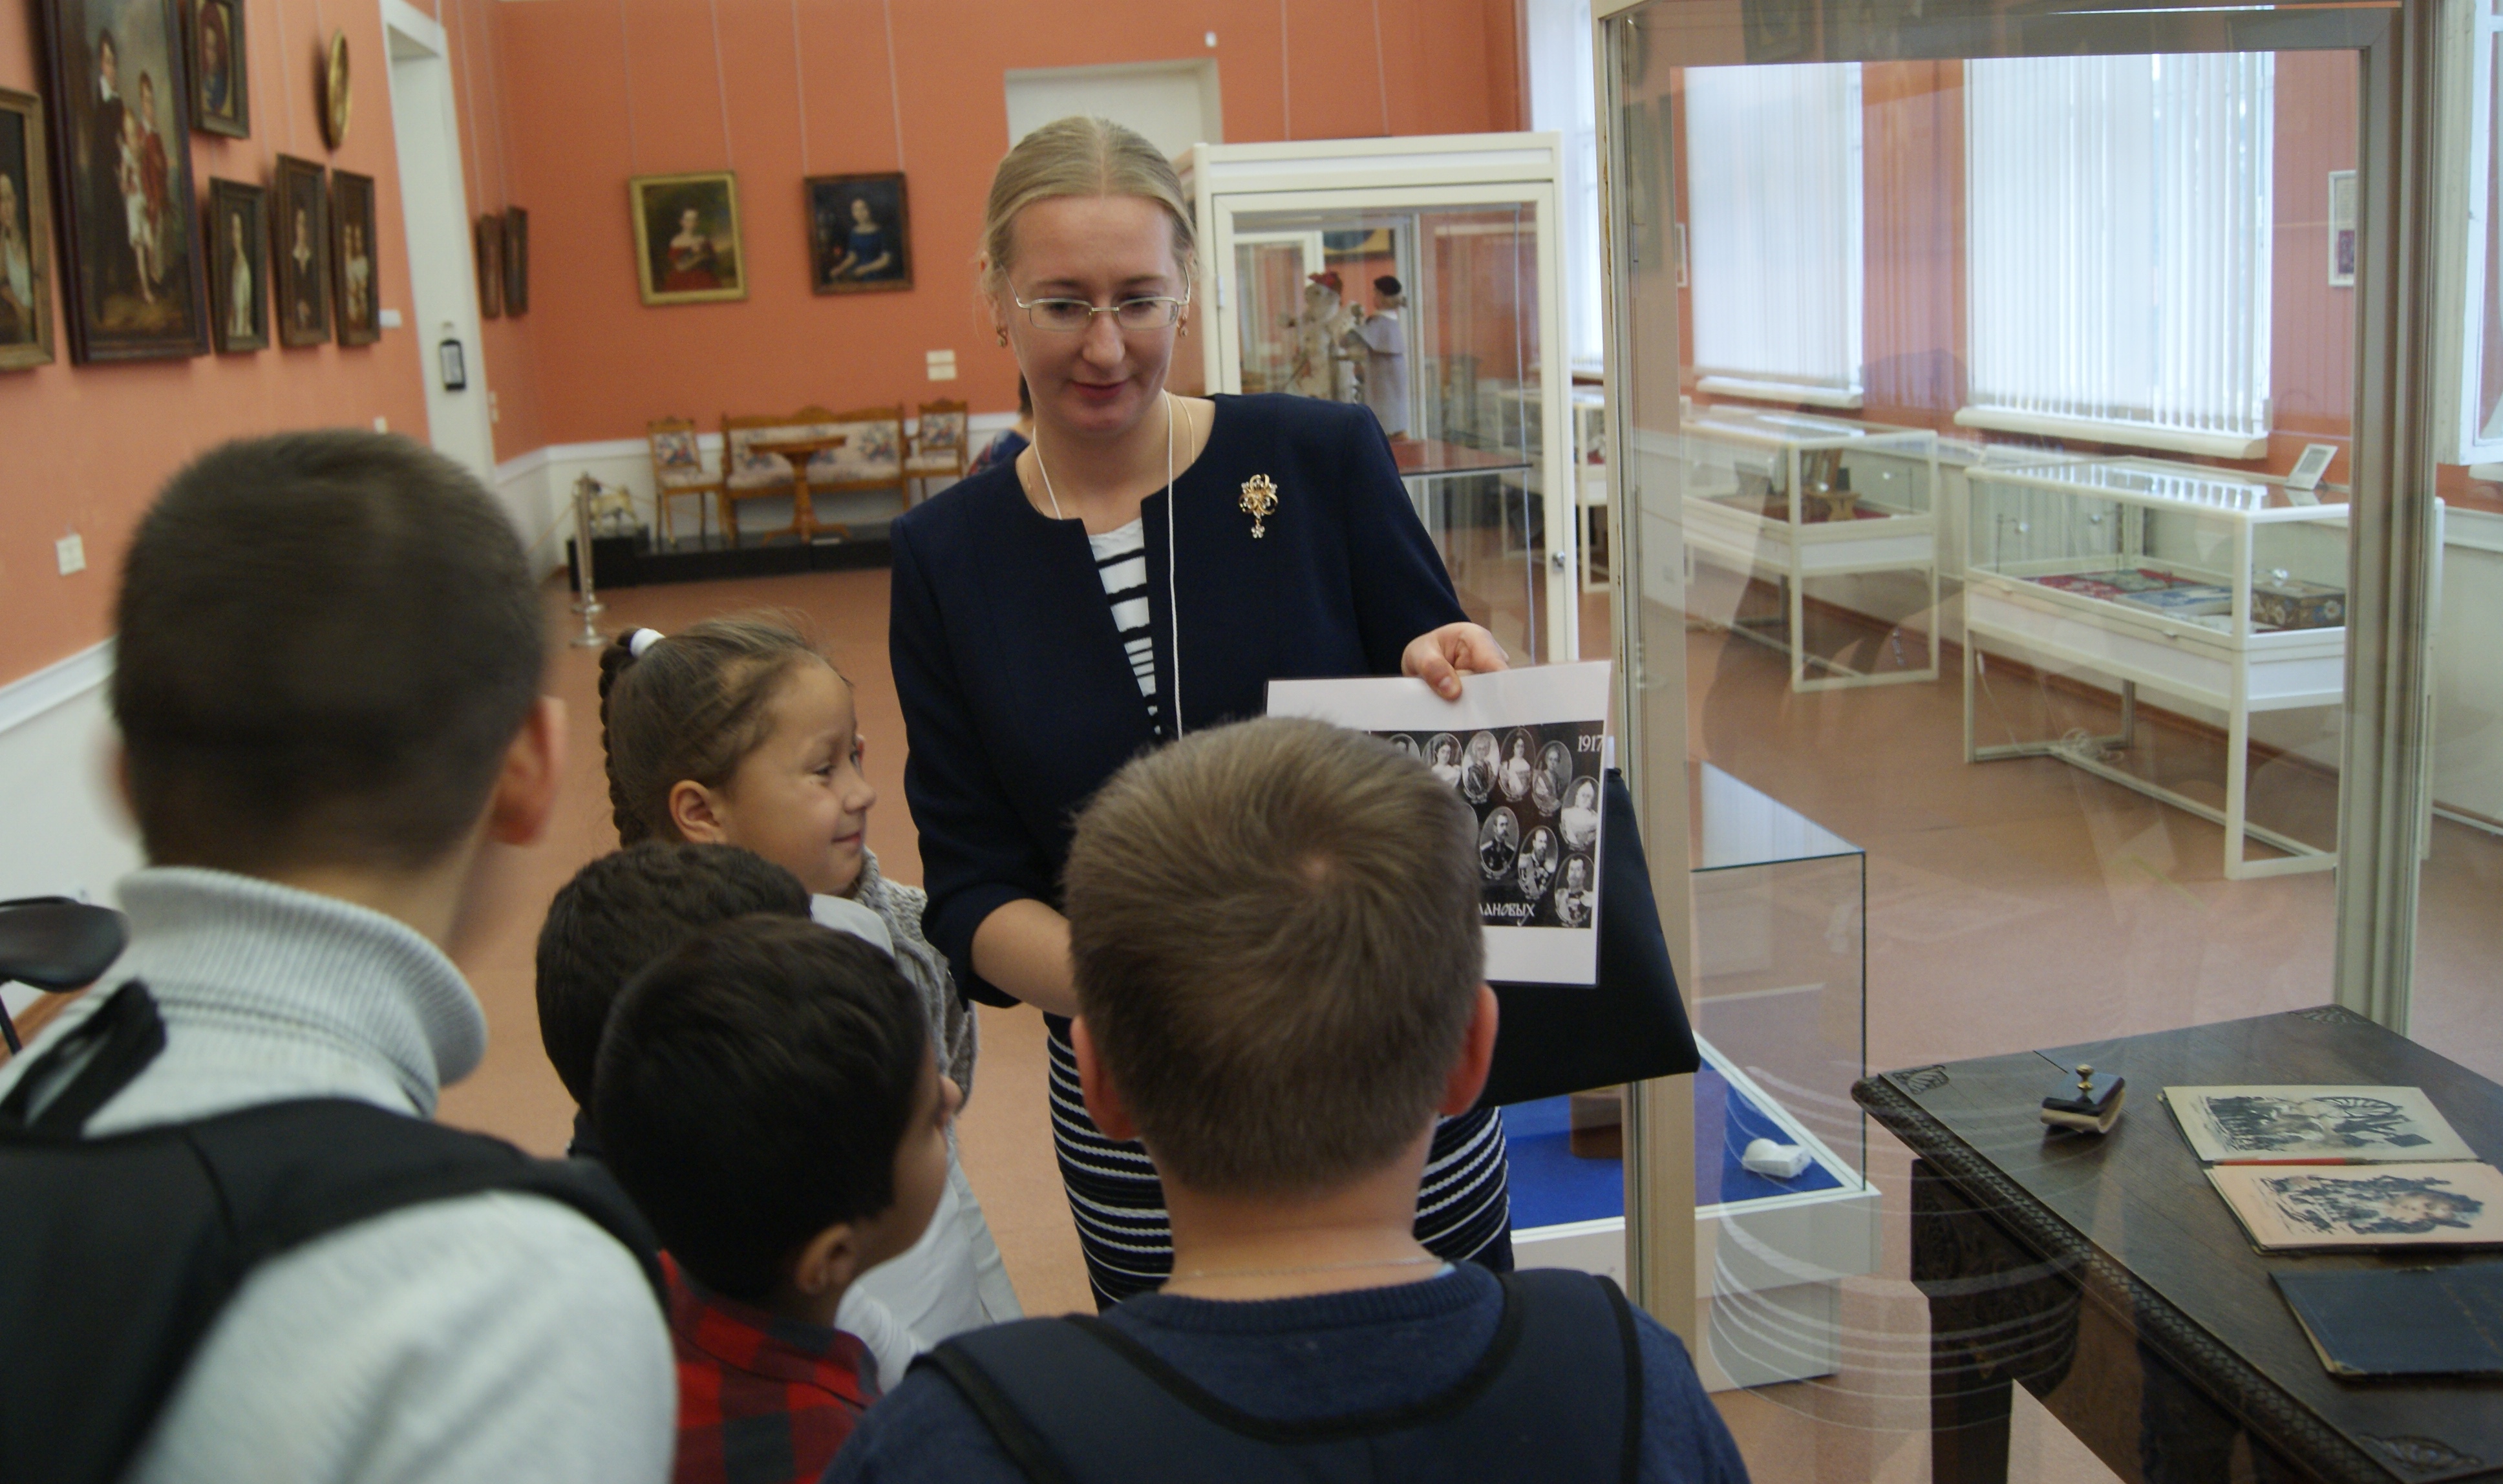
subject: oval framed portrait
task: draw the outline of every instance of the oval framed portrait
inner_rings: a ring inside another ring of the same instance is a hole
[[[1484,804],[1497,785],[1497,776],[1501,761],[1499,745],[1492,731],[1479,731],[1473,735],[1466,746],[1460,779],[1460,791],[1474,804]]]
[[[1534,903],[1545,894],[1554,877],[1560,856],[1557,837],[1552,829],[1543,826],[1534,829],[1521,851],[1518,866],[1519,887],[1525,899]]]
[[[1438,779],[1457,790],[1461,775],[1461,743],[1454,733],[1442,732],[1431,735],[1424,747],[1424,759]]]
[[[1498,806],[1488,815],[1479,830],[1479,849],[1483,874],[1490,881],[1501,880],[1514,869],[1522,842],[1519,820],[1510,809]]]
[[[348,134],[352,114],[352,78],[349,48],[344,29],[334,31],[328,43],[322,74],[322,124],[326,145],[333,151],[341,148]]]
[[[1531,780],[1532,802],[1540,816],[1554,816],[1561,808],[1573,779],[1571,752],[1560,742],[1549,742],[1542,751]]]

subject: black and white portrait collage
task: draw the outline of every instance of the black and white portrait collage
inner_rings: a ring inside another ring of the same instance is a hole
[[[1605,723],[1593,721],[1473,730],[1376,732],[1403,751],[1417,755],[1469,802],[1478,819],[1478,858],[1483,880],[1482,920],[1487,928],[1591,928],[1596,914],[1600,783]]]

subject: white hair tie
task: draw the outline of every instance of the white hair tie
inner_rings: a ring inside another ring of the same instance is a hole
[[[667,636],[660,631],[649,627],[635,629],[628,640],[628,650],[633,657],[639,658],[655,644]]]

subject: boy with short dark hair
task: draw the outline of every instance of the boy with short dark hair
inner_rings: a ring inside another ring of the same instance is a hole
[[[812,895],[793,873],[746,850],[727,845],[646,840],[592,860],[555,894],[536,946],[536,993],[543,1046],[578,1107],[568,1154],[581,1159],[605,1160],[594,1118],[597,1060],[613,1008],[630,981],[707,929],[738,918],[759,914],[803,921],[811,919]],[[846,1288],[835,1325],[869,1347],[881,1388],[897,1383],[927,1343],[865,1285]],[[696,1310],[673,1295],[672,1334],[682,1356],[691,1342]]]
[[[947,1129],[959,1099],[953,1084],[939,1074],[919,998],[889,959],[856,938],[805,921],[755,915],[703,932],[637,977],[614,1007],[598,1063],[593,1111],[610,1167],[651,1221],[678,1267],[671,1298],[680,1387],[677,1484],[780,1484],[816,1479],[880,1388],[866,1345],[835,1325],[841,1299],[859,1274],[910,1249],[928,1224],[947,1178]]]
[[[1030,1320],[958,1337],[935,1352],[854,1434],[830,1480],[1128,1480],[1279,1476],[1743,1481],[1743,1465],[1678,1340],[1601,1280],[1562,1271],[1497,1276],[1433,1257],[1412,1235],[1420,1183],[1436,1118],[1471,1108],[1484,1085],[1495,1036],[1495,999],[1485,982],[1473,821],[1465,804],[1424,765],[1373,739],[1312,722],[1270,720],[1203,731],[1130,764],[1080,817],[1065,878],[1078,1000],[1075,1043],[1088,1109],[1110,1137],[1142,1139],[1165,1186],[1176,1247],[1172,1281],[1090,1322]]]
[[[441,1087],[472,1071],[485,1049],[484,1014],[446,951],[496,898],[495,849],[534,843],[550,820],[563,752],[563,708],[540,693],[545,621],[528,561],[504,514],[465,471],[404,438],[328,430],[248,440],[218,448],[176,475],[139,524],[123,567],[112,705],[122,736],[121,780],[151,862],[120,888],[133,937],[116,971],[0,1073],[0,1119],[124,1147],[163,1137],[220,1150],[336,1197],[340,1171],[387,1145],[480,1172],[468,1189],[340,1220],[345,1201],[315,1202],[326,1227],[214,1288],[216,1231],[255,1215],[253,1189],[220,1187],[222,1214],[160,1190],[105,1192],[105,1202],[168,1201],[188,1249],[124,1253],[118,1288],[53,1274],[59,1303],[120,1326],[149,1290],[142,1275],[182,1270],[214,1315],[173,1344],[165,1328],[137,1336],[171,1364],[167,1382],[119,1432],[127,1479],[660,1479],[669,1460],[670,1360],[661,1314],[634,1249],[640,1224],[594,1181],[476,1137],[425,1128]],[[302,1140],[283,1157],[232,1133],[239,1127],[356,1128],[364,1137]],[[145,1248],[156,1236],[97,1224],[84,1201],[51,1214]],[[18,1361],[37,1366],[38,1332],[6,1337]],[[85,1374],[95,1393],[129,1376]],[[291,1110],[331,1122],[289,1127]]]
[[[578,1109],[569,1154],[596,1159],[600,1154],[590,1117],[597,1057],[612,1007],[629,981],[704,928],[757,912],[805,919],[810,912],[809,892],[788,871],[737,847],[651,840],[609,853],[587,863],[556,894],[542,926],[535,949],[535,991],[541,1039],[547,1056]]]

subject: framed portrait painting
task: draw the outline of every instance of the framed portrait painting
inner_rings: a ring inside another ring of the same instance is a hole
[[[508,207],[503,214],[503,296],[506,313],[515,316],[526,314],[529,306],[529,213],[521,207]]]
[[[250,137],[248,52],[245,38],[245,11],[241,0],[190,0],[186,32],[191,65],[193,127],[203,132],[239,138]]]
[[[498,213],[486,213],[473,221],[473,251],[481,319],[497,319],[503,315],[504,251],[503,219]]]
[[[906,184],[902,173],[811,177],[803,182],[810,235],[811,283],[815,292],[824,294],[900,290],[911,288]]]
[[[273,303],[277,310],[278,340],[285,347],[302,347],[326,344],[330,338],[329,194],[326,169],[314,162],[280,154],[271,211]]]
[[[51,256],[51,229],[43,110],[40,100],[29,94],[0,88],[0,370],[22,369],[53,361]]]
[[[727,171],[691,174],[638,177],[629,181],[631,214],[636,249],[638,281],[642,302],[651,306],[744,299],[747,295],[735,176]]]
[[[269,347],[266,191],[258,186],[215,179],[211,180],[208,215],[210,280],[215,348],[221,353],[254,352]]]
[[[338,344],[348,347],[371,345],[380,338],[376,270],[376,208],[374,181],[369,177],[341,170],[331,171],[331,254],[333,286],[333,315]]]
[[[201,354],[207,350],[209,307],[197,224],[198,197],[189,144],[191,99],[180,0],[40,0],[52,89],[51,152],[61,212],[63,300],[73,359],[80,362]]]

